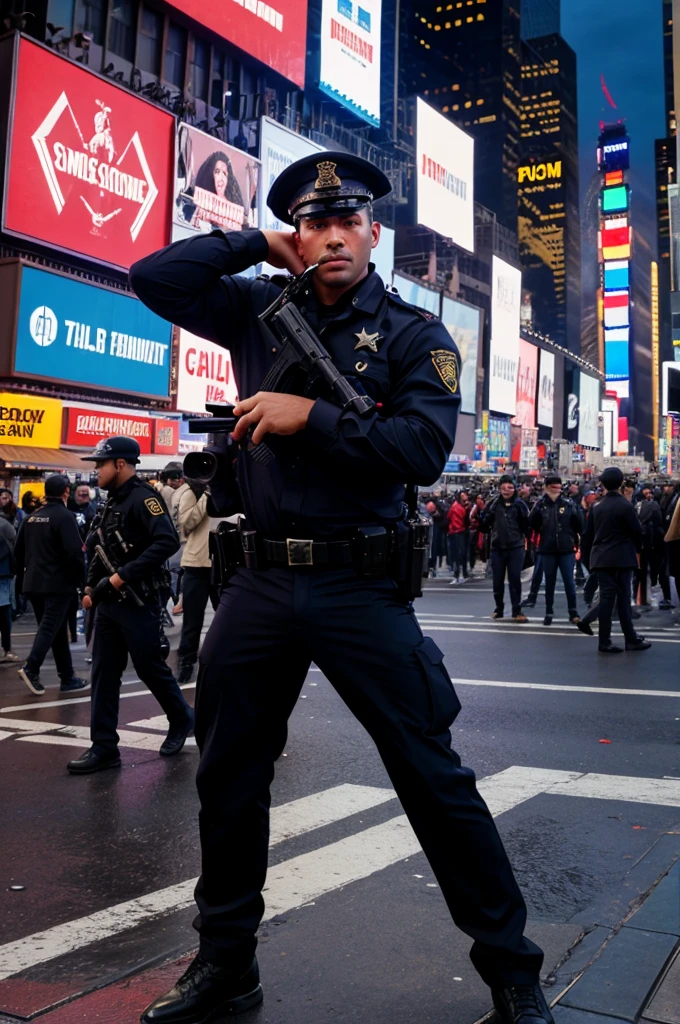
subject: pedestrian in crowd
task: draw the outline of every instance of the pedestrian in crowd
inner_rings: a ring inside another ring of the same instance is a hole
[[[525,503],[519,498],[513,478],[507,474],[500,477],[499,494],[489,501],[481,515],[481,527],[484,532],[491,532],[491,559],[495,608],[491,618],[498,619],[504,618],[504,597],[506,572],[512,609],[512,620],[518,623],[529,622],[521,607],[521,575],[525,554],[526,537],[528,532],[529,511]]]
[[[0,491],[0,514],[11,523],[16,533],[24,519],[26,518],[26,514],[22,509],[18,508],[14,500],[13,493],[9,488],[2,488]]]
[[[474,496],[474,501],[470,509],[469,524],[469,537],[470,569],[473,570],[478,560],[485,562],[487,561],[485,546],[485,535],[481,530],[480,518],[485,506],[484,496],[480,493]]]
[[[593,635],[591,623],[599,619],[598,649],[601,653],[612,654],[622,653],[624,649],[611,643],[611,627],[615,602],[618,609],[618,616],[625,639],[625,651],[642,651],[651,647],[651,643],[635,632],[631,612],[631,574],[638,564],[637,553],[642,545],[643,533],[640,521],[630,501],[620,492],[624,476],[618,467],[606,467],[600,478],[606,492],[602,500],[594,506],[586,524],[582,540],[582,556],[589,571],[597,571],[600,594],[599,603],[588,610],[581,620],[576,623],[578,629],[589,636]]]
[[[189,489],[184,477],[182,463],[178,461],[170,461],[160,475],[162,483],[159,489],[163,497],[173,524],[178,533],[180,540],[180,546],[178,550],[169,561],[169,566],[172,571],[178,572],[181,566],[181,560],[184,548],[184,538],[178,522],[178,510],[180,497]],[[173,614],[179,615],[183,614],[183,602],[178,589],[178,602],[173,608]]]
[[[8,519],[0,515],[0,641],[4,654],[3,661],[8,662],[18,661],[18,656],[13,653],[11,640],[12,626],[12,607],[13,585],[16,569],[16,562],[14,552],[17,536],[13,526]]]
[[[137,477],[135,468],[140,456],[139,443],[130,437],[113,437],[101,441],[90,456],[83,458],[96,464],[99,487],[109,492],[99,528],[103,555],[95,550],[89,568],[83,606],[88,612],[96,608],[92,657],[91,747],[67,765],[69,773],[81,775],[120,766],[117,730],[120,688],[129,655],[140,680],[156,698],[169,720],[169,730],[160,748],[162,757],[178,754],[193,728],[194,716],[163,657],[161,647],[161,594],[163,587],[163,565],[179,546],[179,539],[164,503],[155,490]]]
[[[449,508],[448,504],[443,497],[435,492],[426,504],[426,509],[433,523],[430,558],[429,568],[431,576],[436,577],[438,569],[440,569],[443,561],[447,556],[448,521],[447,516]]]
[[[21,509],[25,517],[29,515],[34,511],[41,506],[40,498],[35,495],[30,489],[23,494],[21,501]]]
[[[454,586],[468,579],[467,569],[469,542],[469,497],[466,491],[460,491],[457,495],[449,510],[447,517],[448,523],[448,556],[449,564],[454,576],[449,585]]]
[[[660,585],[662,593],[662,599],[659,604],[660,610],[668,610],[672,608],[669,577],[666,571],[666,551],[664,541],[665,534],[663,513],[659,504],[654,498],[654,491],[651,485],[647,484],[641,489],[640,498],[635,507],[643,529],[643,537],[640,555],[639,579],[641,604],[649,605],[648,582],[653,587]]]
[[[582,501],[582,516],[584,525],[584,529],[592,513],[593,508],[601,499],[603,495],[594,490],[590,489],[585,492]],[[587,609],[592,606],[598,586],[597,572],[594,570],[589,572],[583,588],[583,596]],[[585,568],[582,550],[579,551],[580,556],[579,563]]]
[[[391,560],[385,541],[400,520],[408,480],[425,485],[440,475],[454,443],[459,403],[460,357],[441,320],[417,309],[386,288],[369,261],[381,234],[371,204],[391,191],[388,179],[376,166],[351,154],[325,151],[292,163],[274,182],[267,201],[274,214],[296,232],[251,230],[195,235],[133,264],[130,283],[141,299],[162,317],[230,349],[238,391],[236,442],[275,434],[277,460],[264,466],[241,450],[238,479],[248,526],[248,562],[230,576],[201,652],[197,731],[201,760],[198,774],[203,873],[196,889],[201,935],[199,954],[176,985],[143,1012],[143,1024],[193,1022],[249,1009],[263,1000],[255,952],[267,863],[269,791],[278,739],[313,659],[372,736],[458,924],[473,938],[472,961],[490,988],[501,1024],[553,1024],[538,982],[542,953],[524,934],[526,910],[491,815],[476,789],[474,777],[451,748],[450,726],[460,707],[438,647],[422,634],[408,602],[414,588]],[[311,396],[256,391],[277,357],[271,346],[262,344],[258,316],[282,294],[279,281],[239,276],[248,267],[265,260],[296,274],[317,267],[290,300],[321,338],[340,372],[354,375],[357,357],[371,370],[361,381],[384,408],[363,418],[334,402],[325,388]],[[260,572],[252,569],[251,541],[258,554]]]
[[[634,498],[636,487],[635,483],[629,480],[625,480],[621,488],[621,493],[624,498],[628,501],[632,503]]]
[[[670,521],[664,538],[666,543],[668,573],[674,579],[677,595],[680,600],[680,482],[675,487],[675,502],[668,502],[666,520],[670,513]]]
[[[545,494],[535,505],[529,519],[529,527],[539,535],[538,551],[542,557],[545,580],[545,596],[546,606],[543,624],[548,627],[552,624],[554,611],[554,594],[558,568],[562,578],[567,599],[569,619],[572,623],[579,620],[574,577],[575,553],[583,528],[580,512],[573,500],[562,497],[562,480],[557,474],[548,474],[545,480]]]
[[[530,484],[526,482],[519,484],[518,491],[518,496],[527,506],[530,510],[532,503],[532,488]]]
[[[211,585],[211,559],[209,549],[209,538],[211,523],[208,508],[209,497],[206,486],[195,481],[189,481],[178,502],[178,524],[186,541],[182,555],[184,612],[181,635],[178,650],[178,683],[183,684],[190,681],[197,660],[206,606],[210,597]]]
[[[90,489],[89,484],[80,482],[76,485],[72,496],[69,500],[68,505],[69,510],[75,515],[76,522],[84,544],[93,521],[97,513],[97,509],[95,504],[91,499]]]
[[[45,505],[33,511],[21,525],[16,542],[17,589],[29,598],[35,614],[38,627],[29,656],[19,672],[20,677],[32,693],[43,696],[45,688],[40,678],[40,670],[47,652],[51,647],[60,680],[60,693],[86,688],[90,684],[74,675],[69,643],[67,622],[68,612],[78,588],[83,585],[84,567],[83,544],[73,516],[66,507],[70,491],[70,482],[64,474],[54,474],[45,481]]]

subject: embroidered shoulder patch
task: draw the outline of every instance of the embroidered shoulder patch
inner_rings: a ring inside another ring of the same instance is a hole
[[[455,394],[458,392],[458,388],[459,376],[457,359],[455,353],[449,350],[437,350],[431,351],[432,361],[437,371],[443,382],[450,391]]]
[[[165,514],[163,507],[158,499],[153,497],[145,498],[144,504],[152,515],[156,516]]]

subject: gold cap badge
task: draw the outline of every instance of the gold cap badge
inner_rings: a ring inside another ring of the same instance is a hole
[[[336,163],[331,161],[320,161],[317,165],[318,176],[315,183],[315,188],[319,189],[341,187],[342,183],[341,179],[335,173]]]

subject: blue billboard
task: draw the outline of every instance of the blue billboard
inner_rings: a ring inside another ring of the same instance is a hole
[[[13,372],[77,384],[155,397],[169,397],[169,388],[172,326],[149,310],[136,298],[44,270],[23,266]]]

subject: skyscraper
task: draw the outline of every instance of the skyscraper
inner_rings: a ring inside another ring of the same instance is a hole
[[[560,0],[521,0],[521,35],[523,40],[527,40],[560,33]]]
[[[401,95],[419,95],[475,138],[475,200],[496,214],[499,222],[513,232],[517,226],[517,172],[519,152],[521,82],[519,8],[516,0],[450,0],[418,0],[413,4],[403,4],[400,56]]]
[[[661,361],[673,359],[673,339],[671,305],[671,291],[678,286],[672,280],[671,242],[669,207],[669,190],[677,181],[677,127],[675,109],[673,35],[673,0],[663,0],[662,11],[666,129],[666,137],[655,140],[657,231],[659,294],[659,329]],[[678,300],[673,300],[674,306]]]
[[[518,231],[526,309],[530,309],[533,328],[576,353],[580,352],[581,280],[576,55],[558,33],[522,42],[522,88],[520,158],[517,186],[518,204]]]

